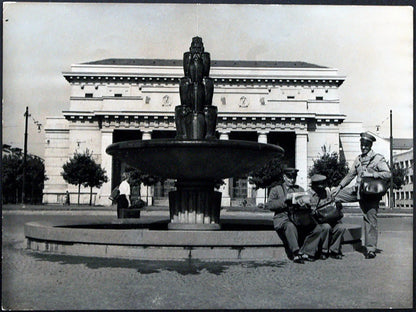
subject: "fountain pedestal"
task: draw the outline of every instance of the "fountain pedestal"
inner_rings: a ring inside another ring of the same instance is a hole
[[[170,222],[168,225],[168,229],[187,230],[219,230],[221,225],[219,225],[221,202],[221,193],[214,190],[214,182],[201,180],[178,180],[176,183],[177,190],[169,193]]]

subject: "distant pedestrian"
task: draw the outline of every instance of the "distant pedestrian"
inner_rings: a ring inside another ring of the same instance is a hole
[[[70,205],[70,195],[68,191],[68,189],[65,194],[64,201],[64,205]]]
[[[124,209],[130,207],[130,197],[131,193],[130,190],[130,186],[128,182],[129,178],[127,174],[128,173],[123,173],[121,179],[122,177],[122,181],[119,186],[119,195],[117,199],[117,218],[121,218],[122,214],[121,213],[121,209]]]
[[[335,197],[336,201],[343,202],[354,202],[358,201],[361,209],[363,213],[365,240],[364,244],[367,251],[366,258],[371,259],[376,257],[376,251],[378,236],[377,219],[377,215],[379,204],[383,194],[369,194],[364,192],[362,188],[365,179],[371,178],[386,184],[391,177],[391,173],[385,158],[381,155],[374,152],[371,148],[376,139],[373,135],[366,132],[360,134],[361,137],[360,142],[361,154],[356,158],[350,171],[333,191],[332,195]],[[355,177],[357,182],[351,187],[346,187]]]

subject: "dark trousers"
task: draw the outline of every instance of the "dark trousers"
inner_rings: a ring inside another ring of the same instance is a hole
[[[290,221],[288,217],[282,218],[274,219],[274,227],[277,233],[282,240],[285,245],[286,250],[290,259],[297,252],[308,255],[315,258],[319,246],[322,229],[319,224],[314,224],[310,226],[306,227],[299,227]],[[299,248],[299,242],[303,242],[301,248]]]
[[[342,189],[336,197],[335,200],[342,203],[349,202],[359,202],[360,207],[363,213],[364,246],[366,247],[367,251],[375,252],[376,250],[378,238],[378,234],[377,215],[379,206],[380,196],[365,196],[363,195],[359,196],[357,191],[357,187],[349,187]]]
[[[321,237],[322,243],[322,253],[329,253],[329,252],[337,254],[341,253],[341,246],[342,238],[346,230],[346,226],[339,221],[337,223],[333,224],[324,223],[320,225],[322,229]]]
[[[123,194],[119,196],[117,200],[117,217],[120,218],[122,217],[121,209],[128,208],[128,201],[126,195]]]

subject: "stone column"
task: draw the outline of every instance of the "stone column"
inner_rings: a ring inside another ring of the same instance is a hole
[[[140,198],[144,201],[150,206],[153,205],[153,198],[152,193],[153,195],[152,189],[153,191],[154,186],[150,186],[148,187],[141,183],[140,188]],[[142,132],[142,140],[151,140],[152,138],[152,131],[150,130],[146,130]]]
[[[263,203],[265,202],[265,198],[266,190],[262,188],[261,188],[256,191],[256,205],[260,204],[258,203]],[[258,132],[258,142],[267,144],[268,141],[267,136],[267,132]]]
[[[219,190],[222,194],[221,205],[227,207],[229,207],[231,204],[230,194],[229,189],[230,189],[229,185],[230,183],[230,179],[224,179],[225,184],[220,187]],[[221,132],[220,130],[220,140],[229,140],[229,132]]]
[[[107,182],[103,184],[99,191],[99,197],[97,203],[103,205],[111,205],[111,201],[109,199],[112,189],[111,190],[112,162],[112,156],[106,153],[106,149],[109,145],[113,143],[113,129],[101,129],[101,164],[102,168],[106,170],[106,173],[109,178]]]
[[[299,170],[297,180],[297,184],[302,187],[306,190],[308,186],[307,179],[308,170],[307,163],[307,158],[308,150],[307,146],[308,142],[308,135],[307,131],[296,131],[295,155],[295,167]]]

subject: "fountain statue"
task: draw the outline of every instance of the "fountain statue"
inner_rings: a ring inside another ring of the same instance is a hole
[[[185,52],[183,58],[183,65],[185,76],[180,81],[180,93],[181,105],[175,107],[175,118],[177,133],[176,139],[215,139],[215,131],[217,115],[217,107],[212,105],[212,101],[214,86],[213,79],[209,78],[210,62],[210,55],[206,51],[205,53],[201,37],[193,37],[191,45],[190,52]]]
[[[167,228],[181,230],[219,230],[220,226],[221,193],[214,189],[215,184],[219,179],[240,176],[258,168],[274,157],[284,154],[284,150],[279,146],[254,142],[234,140],[218,140],[215,135],[217,119],[217,107],[212,105],[214,86],[213,79],[209,77],[210,65],[210,54],[205,52],[201,37],[193,37],[189,53],[185,52],[183,58],[184,77],[179,80],[180,105],[175,107],[175,115],[176,135],[175,139],[159,139],[140,141],[128,141],[111,144],[106,150],[108,154],[118,157],[130,165],[150,174],[166,178],[176,179],[176,190],[169,193],[170,222]]]

